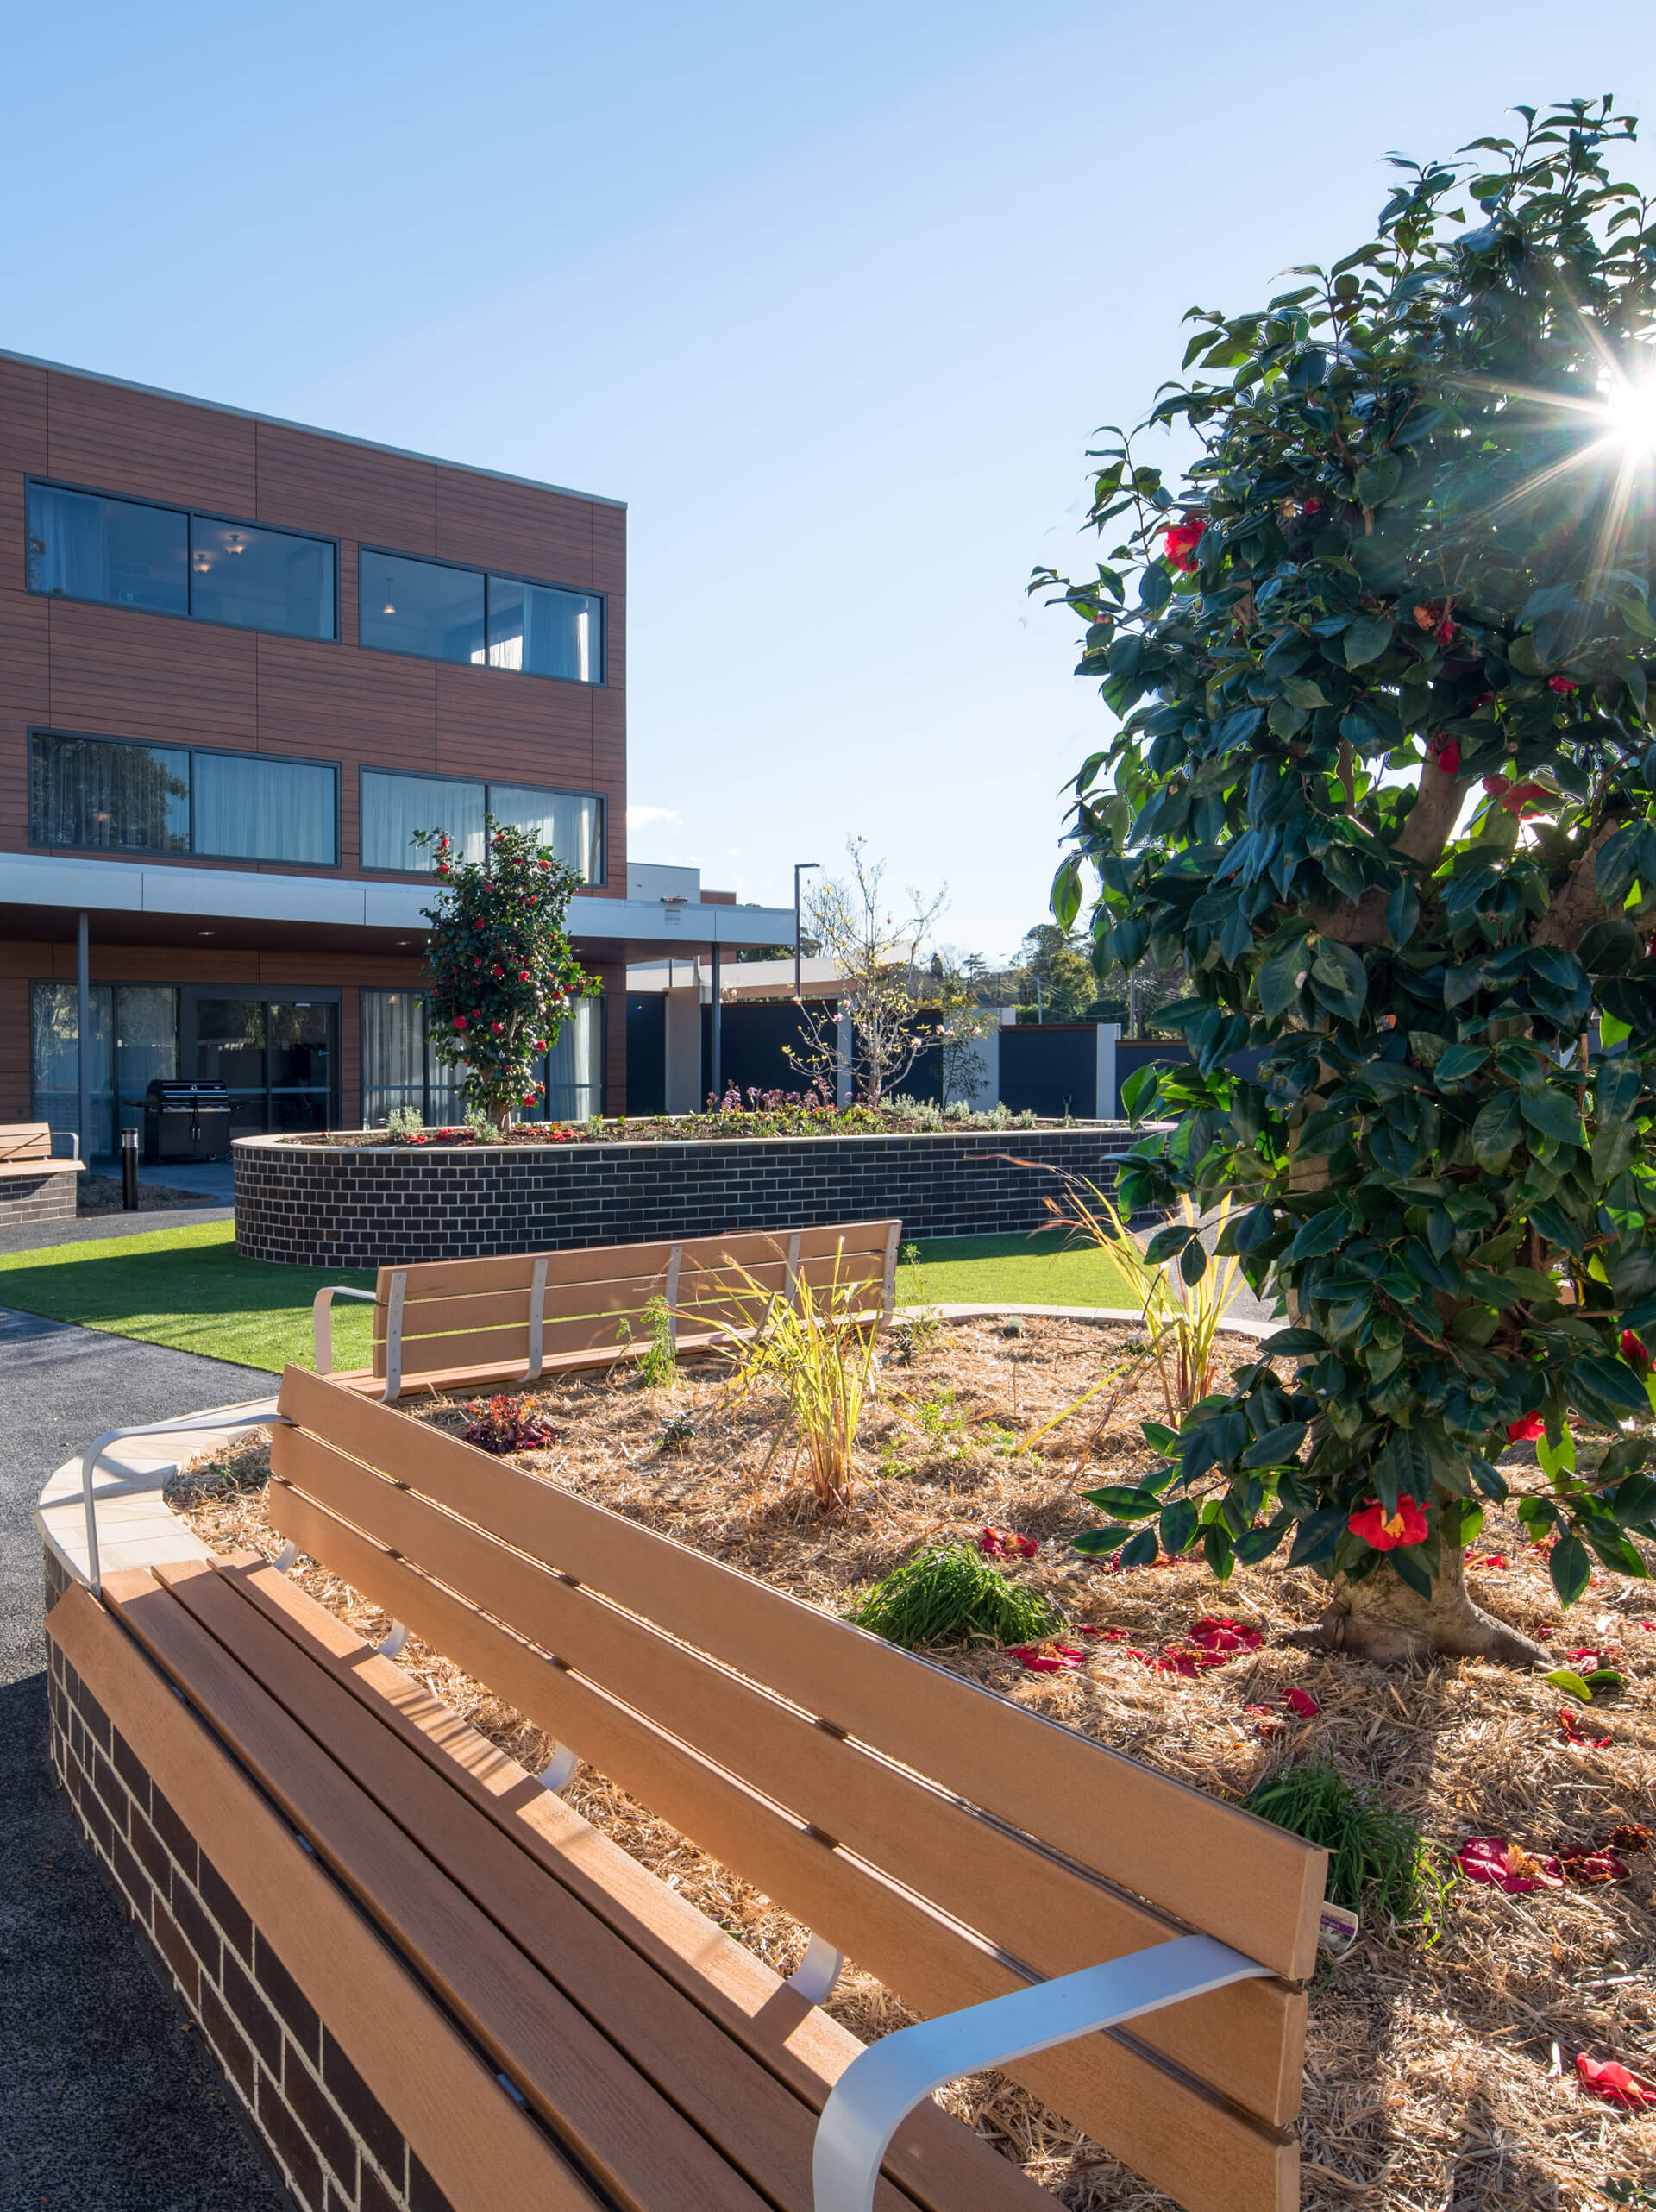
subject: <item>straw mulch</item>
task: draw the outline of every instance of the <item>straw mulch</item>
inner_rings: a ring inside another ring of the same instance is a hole
[[[1048,1675],[994,1650],[937,1655],[976,1681],[1226,1799],[1239,1799],[1274,1761],[1319,1756],[1420,1823],[1447,1876],[1452,1847],[1471,1835],[1501,1835],[1538,1852],[1590,1843],[1610,1826],[1651,1819],[1656,1799],[1656,1603],[1648,1587],[1600,1575],[1564,1621],[1542,1564],[1509,1511],[1492,1511],[1473,1555],[1503,1554],[1505,1567],[1471,1570],[1481,1600],[1560,1652],[1590,1644],[1629,1676],[1620,1699],[1577,1712],[1585,1746],[1565,1739],[1559,1694],[1541,1680],[1472,1662],[1402,1672],[1285,1650],[1275,1638],[1320,1611],[1321,1584],[1270,1561],[1220,1588],[1195,1563],[1118,1573],[1069,1551],[1067,1539],[1097,1517],[1076,1492],[1152,1466],[1137,1424],[1166,1411],[1130,1331],[1119,1326],[1031,1317],[1019,1336],[976,1317],[928,1329],[887,1350],[877,1398],[862,1422],[859,1488],[849,1512],[826,1516],[793,1480],[787,1447],[763,1473],[779,1411],[775,1400],[733,1401],[717,1365],[685,1366],[672,1388],[644,1389],[630,1372],[559,1382],[532,1398],[561,1441],[522,1462],[549,1478],[832,1611],[930,1538],[975,1539],[986,1524],[1035,1536],[1038,1557],[1010,1569],[1057,1599],[1071,1622],[1122,1632],[1086,1640],[1080,1670]],[[1588,2098],[1574,2075],[1580,2052],[1648,2074],[1656,2058],[1656,1853],[1628,1857],[1627,1882],[1512,1895],[1462,1880],[1439,1901],[1427,1926],[1367,1926],[1348,1955],[1322,1963],[1312,1996],[1302,2133],[1303,2212],[1599,2212],[1606,2181],[1656,2174],[1656,2112],[1629,2114]],[[596,1774],[582,1769],[566,1799],[784,1974],[799,1961],[806,1932]],[[956,2083],[944,2097],[1076,2212],[1168,2212],[1169,2202],[1000,2079]],[[175,1500],[208,1543],[275,1552],[262,1501],[263,1442],[184,1478]],[[401,1662],[532,1769],[546,1757],[544,1739],[437,1655],[411,1643]],[[1191,1680],[1145,1665],[1214,1612],[1263,1629],[1264,1645]],[[865,2039],[908,2017],[886,1990],[852,1968],[829,2008]],[[384,1617],[307,1561],[295,1580],[373,1640],[385,1633]],[[1016,1444],[1106,1373],[1106,1392],[1026,1453]],[[1257,1714],[1293,1687],[1315,1698],[1315,1718]],[[467,1417],[459,1404],[415,1403],[414,1415],[458,1433]],[[663,1426],[683,1414],[695,1434],[664,1452]],[[1223,1355],[1241,1361],[1252,1348],[1230,1339]]]

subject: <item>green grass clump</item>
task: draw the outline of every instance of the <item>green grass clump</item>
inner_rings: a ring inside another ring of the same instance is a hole
[[[910,1650],[985,1642],[1001,1646],[1032,1643],[1062,1632],[1067,1625],[1063,1613],[1039,1592],[1011,1580],[978,1553],[961,1545],[928,1545],[868,1591],[849,1618],[853,1624]]]
[[[1246,1800],[1246,1810],[1330,1851],[1327,1893],[1330,1901],[1371,1918],[1383,1914],[1395,1924],[1421,1920],[1430,1930],[1447,1883],[1432,1863],[1430,1846],[1415,1823],[1346,1782],[1335,1769],[1324,1762],[1308,1762],[1281,1767],[1263,1776]]]

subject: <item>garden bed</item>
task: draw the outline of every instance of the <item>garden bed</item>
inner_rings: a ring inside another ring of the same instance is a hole
[[[1437,1878],[1453,1876],[1452,1850],[1472,1837],[1502,1836],[1540,1854],[1593,1844],[1612,1827],[1647,1819],[1655,1782],[1656,1605],[1646,1587],[1598,1580],[1563,1622],[1544,1565],[1508,1511],[1490,1511],[1471,1577],[1484,1603],[1566,1655],[1584,1646],[1617,1660],[1628,1684],[1614,1703],[1571,1707],[1546,1681],[1476,1662],[1392,1674],[1341,1656],[1308,1657],[1277,1641],[1320,1612],[1322,1585],[1270,1562],[1220,1588],[1194,1563],[1119,1571],[1071,1552],[1068,1539],[1098,1517],[1076,1492],[1152,1465],[1138,1423],[1165,1414],[1152,1383],[1131,1379],[1132,1333],[1120,1326],[1030,1317],[1016,1335],[992,1318],[899,1332],[863,1425],[858,1486],[849,1512],[825,1516],[791,1480],[786,1447],[766,1473],[778,1405],[760,1395],[737,1405],[716,1363],[682,1367],[675,1386],[649,1390],[631,1373],[564,1380],[531,1398],[556,1441],[520,1461],[535,1472],[836,1612],[927,1541],[978,1545],[986,1529],[1034,1540],[1033,1558],[994,1540],[1010,1580],[1059,1606],[1070,1628],[1020,1659],[998,1648],[943,1650],[942,1664],[1233,1801],[1283,1763],[1319,1758],[1421,1827]],[[1656,2112],[1627,2113],[1589,2097],[1574,2072],[1578,2053],[1646,2067],[1656,2039],[1653,1854],[1627,1852],[1624,1881],[1514,1894],[1470,1881],[1425,1883],[1414,1917],[1399,1927],[1371,1908],[1355,1947],[1321,1965],[1312,1997],[1302,2135],[1304,2212],[1451,2208],[1483,2212],[1565,2212],[1604,2204],[1603,2183],[1656,2168]],[[799,1962],[805,1931],[597,1775],[581,1771],[568,1800],[784,1973]],[[989,2077],[954,2086],[944,2097],[1076,2212],[1163,2212],[1163,2199],[1006,2083]],[[183,1477],[174,1500],[216,1549],[279,1549],[265,1517],[261,1444]],[[412,1641],[401,1662],[531,1768],[544,1761],[544,1739],[477,1685]],[[906,2018],[876,1983],[850,1969],[829,2008],[866,2038]],[[346,1587],[304,1562],[295,1579],[373,1640],[386,1623]],[[1111,1388],[1026,1452],[1018,1446],[1108,1368]],[[469,1418],[458,1402],[413,1403],[411,1415],[460,1431]],[[1218,1616],[1237,1624],[1234,1647],[1197,1623]]]

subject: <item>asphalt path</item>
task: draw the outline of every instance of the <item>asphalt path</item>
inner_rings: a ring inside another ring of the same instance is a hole
[[[52,1775],[48,1757],[41,1543],[30,1516],[51,1471],[101,1431],[267,1394],[268,1373],[0,1309],[0,2208],[22,2212],[294,2212],[221,2074],[123,1913]]]

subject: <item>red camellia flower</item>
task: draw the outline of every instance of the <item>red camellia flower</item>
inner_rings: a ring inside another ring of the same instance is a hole
[[[1638,1335],[1630,1329],[1624,1329],[1621,1335],[1620,1346],[1622,1358],[1631,1363],[1648,1366],[1651,1355]]]
[[[464,1015],[455,1015],[454,1021],[454,1026],[456,1030],[464,1031],[467,1026],[467,1018]]]
[[[1486,691],[1475,697],[1471,702],[1471,710],[1476,711],[1495,702],[1496,695],[1493,691]]]
[[[1530,1413],[1509,1424],[1507,1434],[1510,1442],[1534,1441],[1540,1439],[1545,1434],[1545,1423],[1539,1413]]]
[[[1574,681],[1562,676],[1554,676],[1547,680],[1547,688],[1555,694],[1565,695],[1575,694],[1579,688]]]
[[[1308,516],[1322,511],[1323,503],[1319,497],[1313,495],[1307,498],[1303,503],[1302,512]]]
[[[519,970],[518,978],[518,980],[526,982],[530,980],[530,971],[526,970]]]
[[[492,1033],[498,1034],[503,1033],[504,1024],[497,1021],[492,1026]]]
[[[1557,1859],[1550,1855],[1534,1854],[1501,1837],[1470,1838],[1453,1855],[1461,1876],[1471,1881],[1490,1883],[1509,1895],[1525,1895],[1539,1889],[1562,1888],[1564,1876]]]
[[[1388,1518],[1381,1503],[1372,1499],[1348,1518],[1348,1529],[1377,1551],[1411,1547],[1423,1541],[1427,1532],[1427,1518],[1418,1502],[1407,1496],[1400,1498],[1396,1512]]]
[[[1447,775],[1455,776],[1459,773],[1460,754],[1458,742],[1453,739],[1437,741],[1433,747],[1433,756],[1440,770]]]
[[[1200,517],[1188,516],[1179,523],[1168,526],[1164,535],[1164,553],[1170,566],[1182,573],[1191,573],[1198,565],[1196,549],[1206,530],[1205,521]]]

